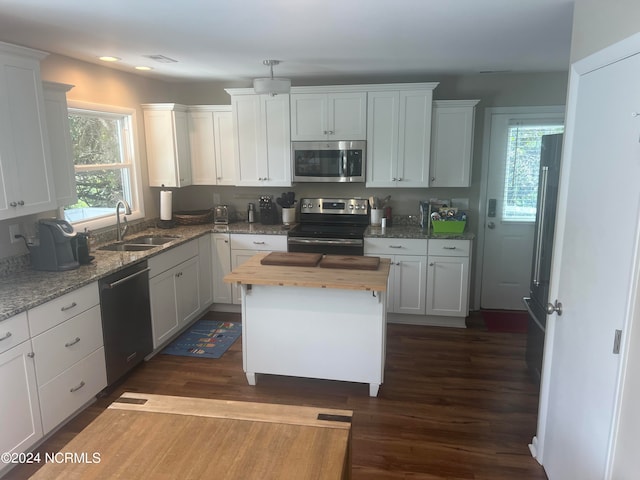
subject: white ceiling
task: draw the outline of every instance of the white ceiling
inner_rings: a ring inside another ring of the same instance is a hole
[[[0,0],[0,41],[22,45],[95,63],[100,55],[118,56],[123,60],[112,67],[131,71],[136,64],[154,67],[153,72],[142,74],[174,81],[248,81],[255,76],[267,76],[269,69],[261,64],[264,59],[277,59],[284,62],[275,68],[275,75],[290,77],[294,86],[297,80],[329,78],[377,79],[475,73],[485,71],[541,72],[568,70],[574,0]],[[175,59],[178,63],[162,64],[144,57],[157,54]]]

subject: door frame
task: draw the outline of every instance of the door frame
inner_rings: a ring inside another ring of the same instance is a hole
[[[481,183],[478,204],[478,229],[476,239],[476,247],[477,257],[475,271],[473,305],[472,310],[480,310],[484,259],[485,231],[485,226],[487,219],[488,186],[489,166],[492,120],[494,115],[513,114],[511,115],[561,114],[565,115],[565,122],[566,124],[565,105],[552,105],[550,106],[495,107],[489,107],[485,109],[484,128],[483,134],[481,170]]]
[[[571,64],[570,68],[565,125],[565,136],[563,146],[563,163],[561,170],[556,225],[562,225],[566,217],[566,197],[568,189],[568,180],[565,175],[573,161],[574,123],[576,115],[578,94],[581,77],[593,71],[640,53],[640,32]],[[611,479],[615,465],[616,446],[621,424],[621,410],[623,405],[625,380],[630,381],[630,373],[639,374],[640,366],[631,366],[628,361],[631,348],[640,349],[640,340],[636,333],[635,338],[631,335],[632,327],[640,325],[640,254],[640,231],[636,231],[636,249],[633,269],[629,283],[627,305],[627,312],[622,325],[622,336],[620,348],[620,364],[616,381],[617,387],[614,403],[614,409],[605,470],[605,479]],[[553,348],[557,315],[550,315],[547,320],[545,347],[541,378],[537,431],[530,447],[533,456],[544,466],[544,454],[546,427],[549,404],[550,377],[553,360]],[[559,286],[558,281],[561,268],[560,262],[554,254],[551,271],[549,298],[557,298]],[[557,229],[554,241],[554,251],[561,252],[564,244],[564,230]]]

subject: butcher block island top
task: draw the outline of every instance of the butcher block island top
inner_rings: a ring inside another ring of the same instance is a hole
[[[125,393],[63,448],[58,458],[64,458],[65,453],[78,455],[87,454],[85,461],[49,462],[31,478],[38,479],[97,479],[118,478],[135,480],[144,478],[187,479],[215,478],[219,480],[350,479],[350,434],[352,411],[318,408],[132,393]]]
[[[301,287],[374,291],[386,291],[391,260],[377,257],[348,257],[327,255],[319,259],[314,263],[312,257],[304,257],[293,253],[279,252],[278,258],[282,259],[282,263],[290,263],[286,265],[265,264],[261,262],[272,254],[268,252],[259,252],[224,277],[225,282],[247,285],[291,286]],[[296,260],[301,260],[297,263],[304,263],[313,266],[300,266],[296,265]],[[371,270],[371,266],[377,262],[377,267]]]

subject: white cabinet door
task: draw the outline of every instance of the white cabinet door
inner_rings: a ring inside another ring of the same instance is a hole
[[[334,93],[300,93],[291,95],[291,128],[293,141],[343,140],[366,140],[366,122],[367,96],[366,92],[338,92]]]
[[[56,201],[53,172],[46,126],[46,118],[39,61],[43,56],[34,51],[3,44],[0,47],[0,169],[2,173],[0,180],[0,219],[12,218],[56,209]]]
[[[191,185],[192,181],[191,174],[191,165],[186,107],[174,104],[147,104],[142,106],[144,110],[145,135],[147,154],[147,160],[150,186],[181,187]]]
[[[394,300],[393,313],[399,313],[421,315],[425,315],[425,299],[426,289],[425,282],[427,281],[426,268],[426,257],[422,256],[417,256],[397,255],[394,259]]]
[[[216,303],[224,303],[229,304],[233,303],[232,290],[231,284],[224,282],[223,277],[231,272],[231,254],[229,234],[223,233],[213,233],[212,238],[213,270],[213,301]]]
[[[175,283],[173,270],[169,270],[150,279],[150,294],[152,321],[153,341],[154,349],[158,348],[174,335],[179,329]]]
[[[181,327],[195,318],[199,312],[200,303],[199,303],[198,280],[199,276],[198,257],[194,257],[175,268],[175,286],[177,305],[178,322]]]
[[[427,187],[429,179],[429,167],[431,136],[432,89],[423,90],[377,91],[368,93],[368,104],[367,135],[368,139],[367,158],[367,187],[387,187],[410,188]]]
[[[201,310],[209,306],[213,301],[213,273],[212,240],[212,234],[207,234],[198,238],[198,270],[199,278],[198,282],[199,296],[199,306]]]
[[[188,114],[192,179],[192,185],[233,185],[235,181],[235,161],[233,153],[233,140],[231,106],[190,106]]]
[[[475,106],[480,100],[465,100],[461,101],[433,101],[432,132],[432,146],[430,166],[430,187],[467,187],[471,185],[471,169],[473,149]]]
[[[0,399],[0,452],[21,452],[25,451],[41,438],[43,434],[35,371],[31,341],[28,340],[0,354],[0,383],[2,387]],[[4,464],[0,463],[0,474],[3,470]]]
[[[75,204],[77,200],[77,196],[73,153],[71,141],[66,92],[73,88],[71,85],[43,82],[46,119],[52,162],[57,203],[59,207]]]
[[[469,257],[456,256],[429,256],[427,274],[427,305],[426,314],[431,315],[463,317],[468,316]]]
[[[233,124],[235,139],[235,151],[237,179],[236,184],[240,186],[291,186],[290,126],[289,95],[277,95],[272,97],[267,95],[233,95],[232,100]]]

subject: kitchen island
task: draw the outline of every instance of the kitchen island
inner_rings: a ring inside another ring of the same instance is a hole
[[[243,366],[249,385],[255,385],[257,373],[368,383],[370,396],[376,397],[384,376],[386,333],[386,294],[390,263],[388,259],[381,259],[377,270],[368,270],[298,266],[264,265],[260,261],[270,253],[263,252],[257,254],[225,276],[225,282],[241,284],[242,290],[242,328]]]

